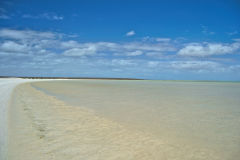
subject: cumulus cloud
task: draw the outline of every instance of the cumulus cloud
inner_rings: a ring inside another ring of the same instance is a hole
[[[61,42],[59,47],[68,49],[71,48],[75,48],[80,46],[78,42],[76,41],[71,40],[69,41],[65,41]]]
[[[6,29],[1,29],[0,32],[0,38],[4,38],[21,40],[38,39],[51,39],[56,38],[56,34],[55,34],[51,32],[41,32],[29,30],[22,30]]]
[[[85,56],[94,55],[96,52],[96,47],[94,46],[86,46],[88,47],[80,48],[74,48],[67,50],[63,52],[63,55],[68,56]]]
[[[86,48],[90,47],[90,46],[95,48],[96,53],[112,53],[113,55],[120,56],[136,56],[143,55],[148,52],[164,52],[175,51],[176,49],[173,45],[169,44],[157,43],[149,43],[135,42],[121,43],[105,42],[85,43],[81,43],[74,41],[64,41],[66,42],[61,42],[61,43],[60,47],[64,49],[65,48]]]
[[[3,52],[8,52],[12,53],[10,52],[17,53],[26,53],[28,51],[28,47],[24,44],[20,44],[12,41],[6,41],[2,43],[0,43],[0,51]]]
[[[134,30],[132,30],[128,32],[127,31],[126,36],[132,36],[136,34]]]
[[[3,73],[9,71],[12,67],[12,72],[16,73],[16,70],[28,71],[28,70],[44,74],[45,73],[51,70],[52,74],[72,73],[72,75],[79,73],[82,75],[88,75],[88,72],[100,74],[101,70],[105,73],[117,71],[122,74],[126,75],[131,73],[134,74],[149,74],[163,72],[170,72],[179,71],[183,72],[187,71],[194,72],[239,72],[239,64],[223,64],[226,63],[231,63],[213,59],[207,58],[207,56],[234,53],[240,48],[238,38],[232,43],[191,43],[187,44],[177,43],[170,39],[164,38],[146,41],[122,42],[81,42],[64,37],[63,34],[51,32],[46,32],[29,30],[6,29],[0,29],[0,72]],[[204,57],[204,61],[200,61],[199,58]]]
[[[188,44],[183,48],[179,50],[177,54],[181,56],[186,56],[199,57],[203,57],[215,55],[233,54],[236,51],[240,49],[240,43],[238,42],[236,42],[231,44],[217,43],[194,43]]]
[[[79,56],[102,55],[110,55],[108,54],[115,55],[127,56],[132,57],[146,54],[147,52],[149,56],[149,54],[155,52],[165,52],[174,51],[177,49],[173,45],[168,43],[154,42],[155,43],[149,42],[129,42],[125,43],[103,42],[85,43],[81,43],[77,41],[71,40],[66,41],[61,39],[62,34],[50,32],[44,32],[29,30],[0,29],[0,38],[6,41],[12,41],[13,48],[16,48],[16,44],[28,46],[28,52],[37,54],[38,53],[47,53],[51,51],[58,50],[58,53],[65,56]]]

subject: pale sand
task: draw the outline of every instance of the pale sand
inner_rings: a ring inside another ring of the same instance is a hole
[[[11,107],[9,110],[9,145],[8,159],[24,160],[53,159],[64,160],[68,159],[101,160],[124,159],[139,160],[143,159],[150,160],[156,159],[177,160],[195,160],[200,159],[204,160],[209,159],[209,160],[222,159],[221,154],[203,147],[195,146],[192,144],[185,145],[178,142],[167,137],[156,136],[150,132],[129,127],[113,121],[107,118],[101,116],[91,109],[80,106],[76,107],[67,105],[63,102],[38,90],[34,89],[30,84],[24,84],[17,87],[14,93]]]
[[[7,119],[8,105],[12,91],[18,84],[33,81],[37,81],[39,80],[35,80],[16,78],[0,78],[0,160],[4,160],[6,159],[7,147],[7,124]]]
[[[7,123],[8,115],[7,117],[9,103],[13,89],[18,85],[22,83],[32,82],[43,81],[50,81],[52,80],[40,79],[30,79],[12,78],[0,78],[0,160],[4,160],[8,158],[6,157],[8,149],[7,144],[8,131],[7,133],[8,128]],[[61,80],[62,82],[62,79],[58,79]]]

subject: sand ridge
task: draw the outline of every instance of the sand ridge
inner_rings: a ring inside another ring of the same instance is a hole
[[[199,159],[221,159],[217,154],[203,148],[192,149],[193,146],[179,146],[169,143],[166,138],[160,139],[155,137],[149,133],[130,129],[106,118],[98,116],[93,110],[87,109],[82,106],[75,107],[73,106],[68,106],[63,102],[58,100],[54,97],[46,95],[42,92],[32,88],[30,84],[24,84],[17,87],[13,96],[13,99],[9,114],[9,148],[8,159],[11,160],[16,159],[21,160],[40,159],[82,159],[97,160],[106,159],[110,160],[121,159],[192,159],[190,160]],[[191,153],[189,151],[191,147]]]

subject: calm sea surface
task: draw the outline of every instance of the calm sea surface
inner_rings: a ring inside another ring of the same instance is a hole
[[[227,159],[233,159],[240,155],[240,83],[222,82],[198,82],[176,81],[163,81],[107,80],[70,80],[68,81],[61,81],[41,82],[33,83],[32,86],[50,95],[55,96],[70,105],[86,107],[96,111],[96,113],[107,118],[118,122],[128,127],[150,133],[160,138],[167,138],[174,143],[178,143],[182,145],[186,145],[190,144],[196,147],[203,147],[207,149],[215,151]]]

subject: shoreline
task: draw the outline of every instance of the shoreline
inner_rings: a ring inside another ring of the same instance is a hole
[[[50,80],[31,79],[13,78],[13,77],[11,78],[0,78],[0,159],[3,160],[7,159],[6,157],[8,150],[7,142],[8,136],[8,115],[9,109],[11,105],[12,101],[12,97],[14,93],[15,88],[19,85],[26,83],[42,81],[52,81]]]
[[[169,79],[152,79],[134,78],[122,78],[104,77],[24,77],[20,76],[18,77],[4,76],[0,76],[0,79],[5,79],[7,78],[12,79],[16,78],[27,79],[46,80],[132,80],[149,81],[156,81],[179,82],[212,82],[235,83],[240,83],[240,81],[238,80],[231,81],[225,80],[190,80],[192,79],[187,80],[181,79],[177,80]]]
[[[194,148],[194,146],[188,145],[179,145],[173,143],[164,137],[160,138],[155,136],[148,132],[126,127],[116,122],[96,114],[94,110],[89,109],[82,106],[70,106],[52,96],[47,95],[40,91],[33,88],[30,83],[18,85],[16,88],[13,96],[12,107],[9,113],[9,131],[11,139],[9,141],[9,160],[19,159],[20,160],[40,159],[79,159],[79,157],[83,159],[97,159],[101,160],[122,159],[154,159],[165,158],[174,159],[205,159],[210,158],[211,160],[220,158],[207,149],[201,148]]]
[[[15,78],[30,79],[43,79],[47,80],[50,79],[54,80],[61,79],[67,79],[72,80],[70,79],[75,80],[73,79],[77,80],[86,79],[92,80],[90,79],[97,80],[144,80],[146,79],[132,78],[120,78],[104,77],[25,77],[21,76],[17,77],[5,76],[0,76],[0,80],[2,77],[2,79],[7,78]]]
[[[79,105],[89,109],[93,109],[99,115],[128,127],[147,132],[150,132],[159,138],[164,138],[169,141],[174,145],[179,146],[191,146],[197,150],[203,147],[211,152],[216,151],[222,157],[227,157],[237,153],[238,145],[237,145],[240,129],[237,125],[239,119],[237,115],[239,110],[238,108],[239,100],[237,96],[239,93],[239,84],[227,83],[197,83],[150,81],[110,81],[86,80],[84,81],[70,81],[53,83],[49,82],[32,83],[32,86],[50,96],[53,96],[69,105],[78,107]],[[190,149],[188,155],[194,150]],[[192,93],[186,97],[186,93]],[[205,134],[201,134],[204,129]]]
[[[0,159],[6,159],[7,148],[7,140],[8,134],[7,130],[8,126],[7,127],[8,119],[8,112],[11,101],[12,93],[15,87],[20,84],[23,83],[29,82],[31,80],[25,80],[18,78],[8,78],[6,79],[0,79],[0,90],[1,88],[0,97],[1,97],[0,100],[0,129],[1,127],[0,134]]]
[[[128,111],[132,118],[130,125],[109,115],[102,114],[95,108],[88,107],[89,101],[98,107],[102,105],[117,107],[115,110],[121,106],[118,100],[125,101],[123,95],[130,98],[133,95],[144,96],[144,93],[152,96],[151,92],[157,93],[155,82],[151,82],[154,86],[150,86],[149,82],[145,81],[110,81],[94,81],[90,80],[47,82],[39,82],[33,80],[26,83],[17,85],[11,95],[8,114],[8,147],[9,151],[7,155],[8,160],[57,159],[90,159],[108,160],[117,159],[165,159],[184,159],[188,160],[203,159],[219,160],[231,158],[229,152],[225,154],[207,145],[189,141],[185,141],[181,138],[181,134],[173,137],[164,126],[164,121],[154,120],[149,117],[145,117],[144,123],[137,123],[139,119],[133,119],[139,115]],[[39,85],[51,92],[56,88],[56,92],[71,93],[70,96],[83,94],[81,98],[81,103],[72,104],[63,99],[56,97],[56,95],[45,93],[45,89],[40,89],[34,88]],[[139,103],[129,101],[125,104],[137,105],[133,109],[145,116],[149,115],[154,116],[153,112],[149,112],[148,108],[152,105],[147,97],[141,97]],[[174,82],[168,83],[157,82],[163,84],[159,86],[163,91],[168,88],[169,93],[163,92],[156,95],[162,95],[158,98],[171,94],[172,96],[171,87]],[[159,122],[163,123],[160,128],[164,129],[157,135],[150,128]],[[167,116],[166,113],[174,114],[183,112],[186,117],[186,113],[182,110],[175,110],[176,108],[165,113],[163,108],[161,116]],[[152,90],[145,90],[148,92],[141,92],[141,86],[139,89],[139,84],[150,87]],[[147,108],[141,108],[142,105],[141,100],[147,100],[145,105]],[[168,117],[164,120],[172,120],[179,116]],[[118,112],[119,116],[123,115],[129,118],[124,112]],[[205,83],[201,83],[200,88],[204,90]],[[181,132],[182,128],[176,128],[176,131]],[[179,83],[180,88],[184,87],[183,83]],[[166,100],[165,103],[171,106],[170,102]],[[150,127],[140,126],[135,125],[146,125]],[[110,103],[102,103],[102,99],[104,101]],[[227,136],[223,139],[228,140]],[[233,85],[229,83],[228,87]],[[236,152],[233,156],[238,155]],[[194,96],[190,98],[194,100]],[[130,87],[130,90],[125,87]],[[220,92],[217,92],[218,97]],[[203,98],[198,97],[199,100]],[[160,87],[166,87],[165,89]],[[170,127],[171,125],[165,126]]]

